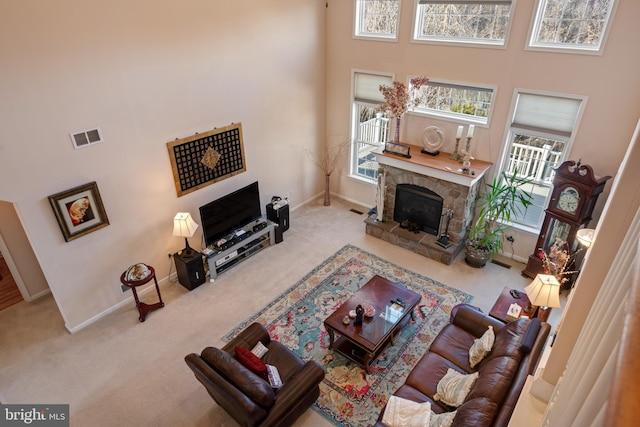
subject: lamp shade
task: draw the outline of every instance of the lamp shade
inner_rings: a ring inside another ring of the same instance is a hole
[[[175,215],[174,219],[174,223],[173,236],[190,237],[194,234],[198,227],[198,224],[194,221],[189,213],[180,212]]]
[[[561,307],[559,296],[560,284],[554,275],[550,275],[538,274],[529,286],[524,289],[532,305],[548,307],[554,307],[558,308]]]
[[[581,244],[587,248],[591,247],[590,246],[593,242],[594,231],[595,230],[591,229],[584,228],[577,231],[576,236],[580,244]]]

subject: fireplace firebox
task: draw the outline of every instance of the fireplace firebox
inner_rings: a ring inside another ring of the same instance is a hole
[[[397,184],[396,189],[395,202],[393,220],[400,224],[401,227],[416,232],[423,231],[429,234],[437,236],[439,231],[443,205],[443,198],[434,192],[426,188],[411,184]]]

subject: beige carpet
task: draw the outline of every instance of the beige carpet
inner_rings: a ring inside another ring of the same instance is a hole
[[[284,235],[284,242],[269,248],[221,275],[215,283],[207,283],[190,292],[176,283],[164,283],[161,287],[165,308],[149,314],[144,324],[137,321],[138,315],[133,302],[72,335],[67,332],[51,296],[30,303],[22,302],[0,312],[0,401],[7,403],[69,403],[72,426],[233,426],[237,425],[215,404],[182,360],[187,353],[200,351],[205,347],[222,345],[221,336],[272,300],[345,244],[349,243],[416,272],[474,295],[474,304],[488,312],[505,284],[521,290],[530,282],[520,274],[522,265],[509,269],[491,263],[481,270],[468,267],[461,256],[449,267],[366,235],[363,215],[351,212],[351,208],[366,210],[333,197],[331,207],[322,207],[322,198],[291,213],[291,228]],[[309,409],[295,426],[332,425],[314,411]],[[551,323],[557,323],[561,310],[555,309],[551,315]]]

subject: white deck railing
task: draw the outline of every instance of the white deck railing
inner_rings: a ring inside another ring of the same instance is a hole
[[[530,177],[537,183],[544,183],[551,184],[553,177],[553,168],[557,166],[561,157],[562,152],[552,151],[550,145],[546,145],[542,148],[513,143],[512,150],[507,169],[507,174],[512,174],[516,172],[518,177]]]
[[[389,119],[384,117],[380,113],[376,117],[364,122],[360,123],[359,128],[359,143],[358,150],[359,152],[371,150],[385,142],[388,138],[389,130]]]

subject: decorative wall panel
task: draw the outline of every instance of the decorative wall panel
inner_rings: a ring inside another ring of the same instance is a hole
[[[176,140],[167,144],[170,159],[173,172],[177,195],[182,196],[211,184],[246,171],[241,122],[221,128],[216,128],[211,131]]]

